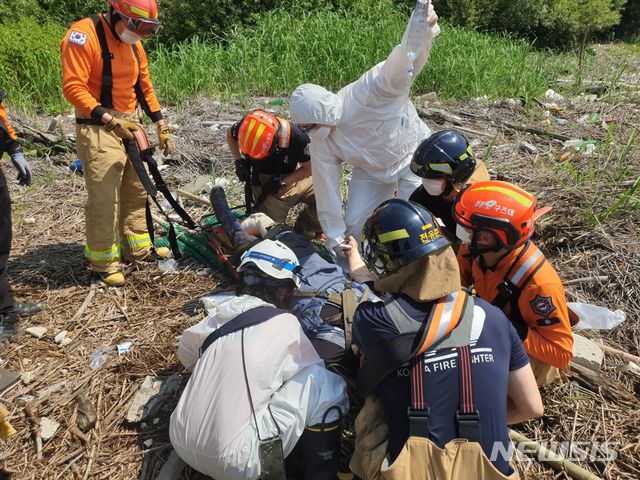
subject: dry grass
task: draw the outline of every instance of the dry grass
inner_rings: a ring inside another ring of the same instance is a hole
[[[39,158],[33,162],[40,179],[30,190],[11,186],[14,205],[14,242],[9,271],[17,299],[47,302],[47,311],[22,322],[22,326],[46,326],[49,332],[40,341],[21,331],[0,353],[0,365],[18,373],[32,373],[31,383],[21,382],[3,394],[2,402],[12,410],[11,422],[19,432],[0,452],[0,465],[15,472],[11,479],[106,479],[155,478],[169,452],[167,425],[176,397],[167,402],[156,425],[130,425],[124,422],[128,406],[145,376],[177,373],[187,379],[176,358],[176,341],[181,332],[196,320],[192,301],[220,285],[216,278],[197,275],[189,264],[174,274],[162,275],[155,266],[130,267],[127,287],[112,290],[93,284],[82,255],[84,186],[81,178],[69,174],[66,166],[74,157]],[[622,326],[601,336],[606,343],[638,355],[640,306],[638,296],[640,257],[637,242],[639,225],[637,210],[629,209],[612,214],[598,225],[584,215],[590,208],[598,217],[628,189],[620,182],[640,176],[640,162],[636,148],[624,161],[629,171],[614,185],[593,159],[577,153],[571,157],[571,167],[592,179],[578,182],[564,163],[558,161],[562,148],[556,141],[491,126],[484,120],[465,119],[464,126],[489,135],[469,135],[480,140],[474,149],[489,159],[489,168],[539,194],[541,204],[554,205],[555,215],[544,223],[538,241],[565,280],[596,275],[608,275],[606,283],[586,283],[568,287],[569,297],[627,311],[628,319]],[[540,441],[569,440],[575,442],[598,441],[620,442],[615,462],[584,461],[582,465],[607,480],[640,478],[639,449],[640,427],[639,378],[619,370],[625,363],[619,358],[607,356],[600,383],[580,376],[565,385],[544,388],[546,416],[516,429]],[[175,138],[180,154],[165,175],[179,185],[199,174],[212,173],[232,179],[223,131],[214,132],[200,125],[203,120],[236,120],[247,105],[221,105],[209,100],[192,100],[171,115],[171,122],[181,126]],[[597,125],[580,125],[575,121],[587,112],[616,117],[616,140],[609,145],[613,156],[622,149],[634,125],[640,124],[640,113],[632,107],[585,103],[568,105],[561,115],[571,121],[561,132],[576,138],[607,138],[607,132]],[[496,121],[511,120],[550,130],[538,106],[527,111],[507,105],[446,104],[447,111],[469,111]],[[43,459],[38,461],[23,406],[25,399],[36,403],[41,414],[62,423],[55,437],[44,444]],[[79,392],[87,393],[98,411],[98,421],[86,447],[69,431],[75,420],[74,396]],[[121,356],[112,351],[105,365],[93,371],[89,366],[89,355],[102,345],[113,346],[126,341],[134,341],[133,351]],[[535,462],[517,463],[524,479],[563,478]],[[522,154],[516,147],[521,139],[533,143],[542,151],[537,155]],[[60,349],[52,339],[61,330],[68,330],[72,344]],[[237,184],[231,188],[232,200],[241,201]],[[204,478],[188,469],[181,479]],[[430,122],[433,129],[452,126]],[[257,100],[255,106],[265,107],[265,101]],[[515,147],[494,149],[507,143]],[[142,443],[152,438],[151,447]]]

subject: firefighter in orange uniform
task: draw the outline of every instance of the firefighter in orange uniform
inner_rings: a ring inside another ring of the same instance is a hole
[[[245,116],[227,130],[227,142],[235,162],[235,171],[239,180],[245,183],[245,201],[249,205],[253,199],[252,211],[263,212],[277,223],[285,223],[289,210],[299,203],[306,205],[297,218],[295,229],[299,232],[311,237],[321,236],[321,229],[317,216],[316,205],[311,174],[311,164],[309,152],[310,136],[297,125],[262,110],[254,110]]]
[[[172,150],[172,140],[149,76],[147,57],[140,40],[156,33],[160,23],[156,0],[109,0],[110,7],[108,12],[80,20],[71,26],[61,43],[63,75],[63,92],[68,101],[74,105],[76,114],[77,152],[83,168],[88,196],[85,209],[86,237],[85,255],[93,268],[107,285],[120,286],[126,281],[120,270],[120,258],[128,261],[152,261],[150,239],[145,217],[146,193],[125,151],[123,140],[133,140],[132,132],[141,127],[139,117],[136,112],[138,104],[156,125],[160,147],[168,153]],[[168,248],[157,249],[158,256],[167,256]]]
[[[573,337],[571,328],[573,313],[568,309],[564,288],[558,274],[542,253],[530,240],[536,220],[551,209],[547,207],[536,211],[536,197],[516,186],[502,181],[484,181],[467,186],[456,198],[453,209],[456,222],[456,234],[463,244],[458,254],[462,282],[464,286],[473,286],[478,296],[503,309],[523,340],[525,349],[529,355],[536,379],[541,386],[561,379],[560,370],[567,367],[572,358]]]

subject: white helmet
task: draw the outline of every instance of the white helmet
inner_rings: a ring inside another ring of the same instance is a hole
[[[237,270],[239,272],[245,271],[247,267],[255,266],[265,274],[276,279],[284,280],[289,279],[293,281],[297,288],[300,284],[300,279],[297,273],[300,265],[295,253],[288,247],[281,242],[265,239],[246,251],[241,258],[241,263]]]
[[[289,102],[290,115],[293,122],[301,124],[317,124],[329,126],[336,126],[340,119],[342,111],[342,102],[339,96],[318,85],[312,84],[303,84],[298,86],[291,96]]]

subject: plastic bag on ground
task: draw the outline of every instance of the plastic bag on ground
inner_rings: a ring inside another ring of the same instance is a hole
[[[626,318],[626,314],[621,310],[612,311],[606,308],[590,304],[575,302],[568,302],[568,306],[573,312],[577,314],[580,320],[578,324],[573,328],[576,330],[595,329],[602,330],[610,330],[623,323]]]

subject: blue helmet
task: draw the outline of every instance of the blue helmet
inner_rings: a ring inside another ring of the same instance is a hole
[[[423,141],[417,148],[412,158],[410,167],[413,173],[420,177],[428,179],[444,179],[453,184],[461,184],[466,182],[476,170],[476,161],[472,153],[471,148],[465,136],[454,130],[446,130],[435,133]]]
[[[379,205],[365,223],[362,236],[362,250],[366,261],[369,267],[381,275],[389,274],[408,264],[425,256],[440,251],[451,244],[440,230],[435,217],[423,207],[415,203],[397,199],[390,199]]]

